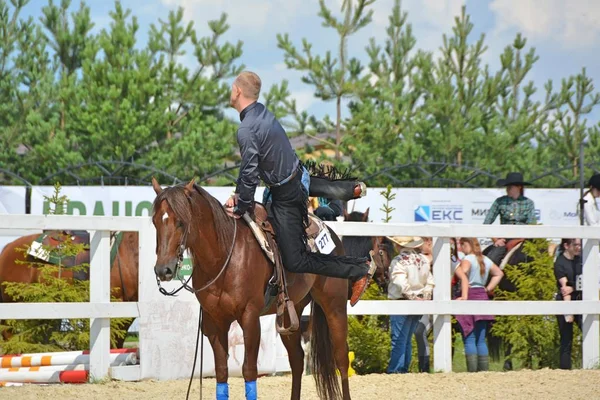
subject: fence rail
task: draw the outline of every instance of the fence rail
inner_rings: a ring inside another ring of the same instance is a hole
[[[448,372],[452,370],[451,315],[480,313],[483,307],[488,315],[538,315],[583,314],[583,368],[595,368],[600,362],[599,286],[598,282],[600,258],[599,247],[600,227],[467,225],[455,224],[418,224],[327,222],[339,235],[370,236],[415,235],[434,237],[434,300],[417,302],[395,301],[361,301],[354,307],[348,307],[349,314],[387,315],[391,314],[434,315],[434,370]],[[149,217],[103,217],[69,216],[3,215],[0,221],[0,236],[15,230],[71,229],[91,231],[90,303],[40,303],[34,308],[29,304],[0,304],[0,314],[3,318],[18,319],[43,318],[91,318],[90,373],[95,378],[103,378],[109,374],[109,318],[144,316],[148,322],[139,326],[141,330],[158,327],[166,318],[169,325],[178,324],[177,318],[190,318],[182,313],[167,316],[156,314],[148,294],[157,290],[152,270],[155,260],[156,237],[154,228]],[[536,301],[451,301],[450,237],[508,237],[553,238],[575,237],[584,239],[583,254],[583,300],[570,302]],[[139,233],[139,303],[110,303],[109,290],[109,231],[134,231]],[[141,379],[146,378],[145,373],[154,369],[149,363],[157,361],[141,353]],[[151,346],[160,346],[161,341],[141,343],[144,336],[140,330],[141,352]]]

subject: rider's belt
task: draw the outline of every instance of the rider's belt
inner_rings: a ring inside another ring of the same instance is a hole
[[[279,187],[287,183],[293,179],[294,179],[300,169],[300,163],[294,170],[291,174],[291,175],[279,182],[271,185],[267,185],[271,188],[275,187]]]

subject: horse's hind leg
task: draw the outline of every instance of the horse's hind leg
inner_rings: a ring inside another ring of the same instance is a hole
[[[292,373],[292,385],[291,400],[300,400],[302,375],[304,371],[304,351],[301,344],[302,336],[300,329],[290,335],[280,336],[283,343],[287,351]]]
[[[291,400],[300,400],[302,377],[304,370],[304,351],[302,347],[302,330],[300,329],[290,335],[280,336],[281,339],[287,351],[291,369],[292,371],[292,385]],[[296,305],[296,314],[300,317],[304,308],[310,301],[310,297],[307,297],[297,304]],[[289,320],[286,313],[284,321],[285,325],[288,326]]]
[[[346,293],[346,287],[345,282],[335,278],[327,278],[327,282],[323,291],[319,290],[310,291],[314,299],[319,302],[328,324],[331,339],[333,346],[334,355],[336,366],[340,373],[342,384],[342,394],[344,400],[351,400],[350,394],[348,376],[348,370],[350,365],[349,358],[347,341],[348,331],[347,304],[347,300],[345,296],[340,296],[339,293]]]

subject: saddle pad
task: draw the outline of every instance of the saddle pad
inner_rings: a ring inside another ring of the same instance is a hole
[[[28,254],[35,258],[49,263],[55,265],[60,265],[64,267],[71,267],[85,264],[89,264],[90,260],[89,249],[82,251],[75,256],[61,257],[52,251],[48,251],[46,247],[59,247],[63,241],[60,234],[55,231],[49,231],[41,234],[32,242],[28,250]],[[118,250],[123,238],[123,232],[118,232],[111,236],[110,265],[112,266],[116,257]],[[79,232],[75,235],[70,235],[72,242],[78,244],[84,244],[89,245],[89,232],[81,233]]]
[[[318,252],[329,254],[335,249],[335,245],[329,233],[327,225],[314,214],[309,213],[309,225],[306,230],[308,241],[308,246],[311,252],[315,253]],[[250,227],[255,237],[263,250],[270,260],[273,262],[273,254],[271,250],[268,246],[265,232],[249,217],[244,218]]]

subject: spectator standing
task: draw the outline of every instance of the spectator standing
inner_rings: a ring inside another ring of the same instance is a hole
[[[600,197],[600,174],[594,174],[590,179],[588,183],[589,189],[583,196],[584,204],[584,220],[586,225],[591,226],[600,226],[600,211],[596,201],[597,198]]]
[[[563,301],[568,301],[581,300],[582,296],[582,284],[581,280],[582,276],[581,239],[563,239],[560,244],[559,253],[554,265],[554,272],[557,284],[558,291],[556,295],[556,300]],[[572,364],[571,360],[573,336],[573,322],[577,323],[580,329],[582,324],[582,315],[557,315],[560,337],[560,362],[559,367],[562,369],[571,369]]]
[[[388,237],[398,248],[399,254],[392,261],[390,267],[390,282],[388,288],[388,298],[396,300],[431,300],[433,291],[434,283],[429,259],[418,251],[425,243],[421,237]],[[390,361],[387,369],[387,373],[408,373],[412,357],[412,336],[422,315],[391,315],[390,320],[392,349]]]
[[[456,270],[456,274],[461,281],[461,293],[457,300],[489,300],[488,293],[494,290],[502,278],[503,274],[499,267],[488,258],[482,254],[480,244],[476,238],[461,238],[460,242],[465,256]],[[486,339],[486,334],[489,322],[494,320],[494,315],[455,315],[456,319],[462,332],[468,372],[485,371],[489,370],[489,354]],[[485,285],[491,274],[490,284]]]

